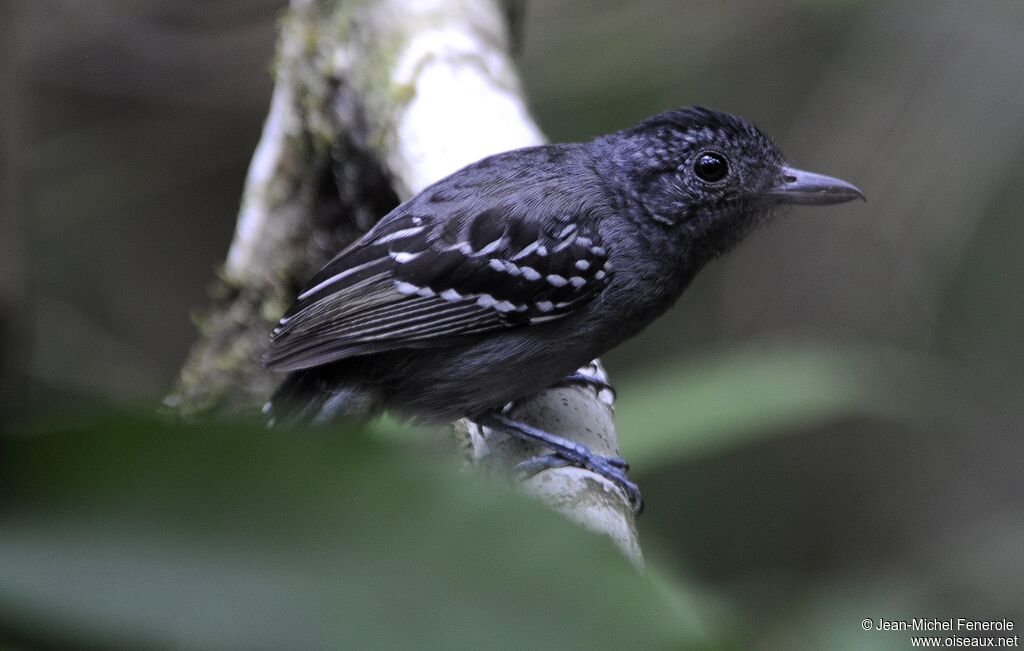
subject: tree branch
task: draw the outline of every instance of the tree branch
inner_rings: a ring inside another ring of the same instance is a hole
[[[293,0],[282,27],[271,108],[246,181],[236,233],[208,315],[199,322],[200,334],[167,405],[189,414],[213,410],[248,410],[264,400],[278,379],[258,368],[269,330],[304,281],[335,252],[397,203],[464,165],[496,152],[543,143],[543,135],[529,116],[509,54],[505,14],[494,0],[453,0],[411,4],[397,0]],[[602,477],[580,468],[549,469],[520,482],[521,487],[584,525],[610,536],[633,562],[642,565],[632,512],[622,491]],[[610,395],[599,396],[597,390],[571,387],[548,390],[513,407],[518,417],[540,428],[577,440],[601,455],[619,455]],[[515,463],[541,450],[465,421],[456,428],[477,464],[507,473]]]

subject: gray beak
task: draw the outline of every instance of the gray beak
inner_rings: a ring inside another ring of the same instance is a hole
[[[842,203],[858,198],[866,201],[864,194],[855,186],[843,180],[797,169],[787,166],[782,169],[782,182],[764,195],[768,200],[783,203],[809,205],[822,205]]]

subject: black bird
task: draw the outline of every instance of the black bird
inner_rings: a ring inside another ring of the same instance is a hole
[[[640,494],[624,473],[624,461],[596,456],[580,446],[513,420],[503,413],[504,405],[554,385],[580,367],[637,333],[674,303],[699,270],[769,218],[779,204],[834,204],[864,196],[855,186],[843,181],[790,168],[772,141],[744,119],[700,107],[689,107],[656,115],[631,128],[580,144],[554,144],[509,151],[480,160],[433,184],[392,211],[362,237],[341,252],[312,279],[274,331],[265,362],[267,368],[290,373],[265,408],[273,420],[324,422],[337,418],[364,419],[385,408],[416,419],[447,422],[461,417],[548,445],[562,461],[593,469],[619,483],[638,507]]]

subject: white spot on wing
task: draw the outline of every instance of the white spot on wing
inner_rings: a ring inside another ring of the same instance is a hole
[[[482,307],[487,308],[495,306],[496,300],[493,296],[487,294],[483,294],[477,298],[476,304]]]
[[[420,256],[423,252],[410,253],[412,252],[391,252],[389,255],[394,261],[400,264],[405,264],[415,259]]]
[[[524,266],[519,268],[521,272],[523,277],[527,280],[532,281],[537,280],[541,278],[541,274],[531,267]]]
[[[385,244],[400,239],[418,234],[424,230],[425,226],[414,226],[414,227],[403,229],[387,235],[376,240],[375,244]]]
[[[364,263],[347,269],[323,281],[299,294],[298,299],[302,300],[333,284],[342,280],[347,277],[365,269],[374,264],[380,263],[380,259],[374,259]]]
[[[557,319],[562,315],[555,314],[553,315],[547,315],[537,316],[530,319],[530,324],[536,324],[545,322]]]
[[[518,260],[525,257],[529,255],[538,249],[539,243],[535,241],[529,244],[511,258],[513,261]]]
[[[414,284],[403,281],[395,282],[395,290],[402,294],[407,295],[415,294],[420,288]]]
[[[480,249],[480,250],[473,253],[473,256],[481,256],[486,255],[494,251],[500,247],[503,242],[503,238],[498,238]]]
[[[571,239],[566,239],[562,241],[554,247],[553,252],[558,252],[567,248],[575,241]]]

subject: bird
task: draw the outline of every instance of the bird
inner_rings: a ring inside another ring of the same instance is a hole
[[[589,468],[618,484],[638,511],[643,502],[623,459],[598,456],[579,444],[513,419],[508,405],[564,381],[601,382],[573,372],[633,336],[672,306],[703,267],[731,249],[753,230],[771,221],[783,204],[825,205],[865,198],[863,192],[844,180],[793,168],[770,138],[742,117],[698,106],[689,106],[657,114],[629,128],[580,143],[549,144],[502,152],[471,164],[434,183],[397,207],[329,262],[305,286],[274,329],[263,361],[266,368],[287,374],[263,410],[273,423],[317,424],[370,419],[383,410],[422,422],[449,422],[462,418],[544,445],[553,451],[531,462],[532,469],[568,464]]]

